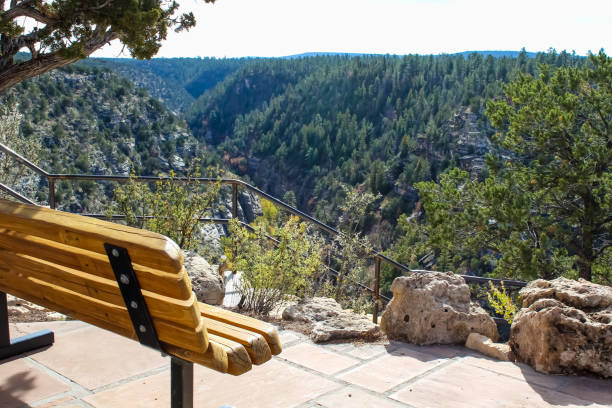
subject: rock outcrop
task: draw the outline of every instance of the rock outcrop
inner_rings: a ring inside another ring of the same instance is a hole
[[[199,302],[215,305],[222,305],[225,294],[225,281],[215,268],[210,265],[207,261],[196,253],[191,251],[183,251],[184,255],[184,266],[191,280],[193,290]]]
[[[559,278],[550,281],[540,280],[534,281],[520,291],[523,307],[514,318],[509,343],[518,359],[531,365],[538,371],[548,373],[575,373],[590,372],[606,377],[612,377],[612,288],[591,283],[582,279],[577,281],[564,278]]]
[[[381,329],[391,339],[405,341],[419,345],[436,344],[464,344],[470,333],[479,333],[497,341],[498,334],[495,322],[486,311],[475,303],[470,301],[470,290],[462,277],[449,272],[428,272],[399,277],[394,280],[391,287],[393,298],[383,314],[381,320]]]
[[[372,322],[365,316],[352,313],[343,309],[334,299],[321,297],[316,297],[311,299],[306,299],[296,304],[290,305],[283,311],[282,316],[284,320],[305,322],[312,324],[311,333],[311,337],[314,343],[341,339],[366,338],[372,338],[378,335],[379,331],[379,327]]]

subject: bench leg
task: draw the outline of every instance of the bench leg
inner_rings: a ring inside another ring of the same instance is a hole
[[[193,363],[173,357],[171,357],[171,408],[193,408]]]
[[[8,315],[8,309],[6,293],[0,291],[0,360],[27,352],[39,348],[51,345],[54,341],[54,333],[48,330],[45,330],[37,332],[11,340],[10,337]]]

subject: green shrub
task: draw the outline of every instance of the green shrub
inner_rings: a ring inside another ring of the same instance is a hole
[[[242,296],[242,307],[260,314],[267,314],[279,304],[296,296],[300,297],[310,294],[313,282],[320,273],[323,266],[322,259],[322,244],[319,239],[308,234],[305,223],[299,223],[297,217],[290,217],[286,223],[274,229],[273,239],[277,240],[276,244],[268,238],[268,230],[266,222],[256,222],[254,232],[250,232],[234,219],[229,223],[230,237],[226,242],[226,252],[236,270],[241,271],[242,275],[241,283],[238,289]]]
[[[512,300],[512,299],[507,293],[503,281],[501,284],[501,292],[497,286],[496,288],[490,280],[489,283],[490,289],[487,293],[487,297],[491,305],[499,315],[502,315],[505,320],[511,325],[514,317],[518,311],[517,307]]]
[[[211,208],[217,197],[220,186],[220,182],[213,183],[206,186],[198,183],[194,179],[200,176],[200,168],[196,165],[195,170],[188,172],[186,181],[178,180],[176,174],[171,170],[168,179],[157,181],[153,189],[141,182],[137,182],[133,173],[129,182],[115,188],[114,192],[117,205],[113,208],[109,209],[108,214],[117,209],[120,214],[125,215],[127,224],[133,226],[150,230],[171,237],[182,249],[197,249],[199,219],[211,215]]]

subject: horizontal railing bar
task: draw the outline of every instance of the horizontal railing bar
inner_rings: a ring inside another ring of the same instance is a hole
[[[0,183],[0,190],[1,190],[22,202],[34,205],[38,205],[36,203],[7,186],[2,183]]]
[[[522,287],[526,286],[526,282],[516,280],[506,279],[492,278],[461,274],[460,276],[464,278],[466,282],[471,283],[485,284],[489,282],[492,282],[496,284],[501,284],[502,282],[505,286]],[[433,271],[425,270],[411,270],[411,272],[420,273],[428,273]]]
[[[156,176],[138,176],[75,174],[53,174],[47,172],[0,142],[0,150],[12,156],[19,162],[51,180],[68,180],[115,181],[124,182],[132,180],[139,182],[152,182],[172,180],[182,182],[215,183],[234,185],[240,185],[293,214],[305,220],[334,235],[344,235],[343,233],[328,225],[293,207],[254,186],[239,179],[227,178],[197,177],[199,178]],[[522,287],[526,286],[526,282],[493,278],[479,277],[468,275],[461,275],[467,282],[483,284],[490,282],[498,284],[503,283],[508,286]],[[416,273],[427,273],[433,271],[411,269],[400,263],[375,250],[371,250],[373,256],[405,272]],[[18,199],[22,199],[31,204],[36,204],[5,185],[0,188]],[[81,214],[83,215],[98,218],[106,218],[106,215],[96,214]],[[205,218],[202,222],[216,222],[215,219]],[[229,219],[216,219],[220,223],[228,223]],[[6,190],[9,189],[12,193]]]
[[[143,182],[147,183],[161,181],[169,181],[169,180],[181,182],[213,183],[219,182],[222,184],[238,184],[236,179],[197,177],[198,178],[158,176],[134,176],[112,175],[73,174],[48,174],[47,177],[59,180],[65,180],[82,181],[86,180],[97,181],[113,181],[126,182],[132,180],[138,182]]]
[[[11,156],[20,163],[28,167],[38,173],[48,178],[49,173],[11,149],[7,146],[1,143],[0,144],[0,150]]]

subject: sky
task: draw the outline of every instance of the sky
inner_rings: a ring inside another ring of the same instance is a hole
[[[470,50],[509,50],[546,51],[552,48],[585,55],[590,51],[596,52],[603,48],[612,53],[612,0],[330,0],[218,0],[213,4],[207,4],[202,0],[178,0],[183,11],[193,11],[198,24],[188,32],[170,32],[157,57],[276,57],[311,52],[330,52],[386,54],[429,54],[452,53]],[[117,42],[94,53],[95,57],[129,57],[127,51],[121,52],[122,46]]]

